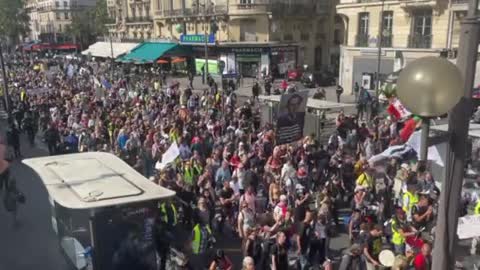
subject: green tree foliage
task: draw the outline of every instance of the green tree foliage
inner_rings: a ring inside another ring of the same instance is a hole
[[[71,36],[74,41],[78,43],[84,48],[95,41],[96,36],[103,36],[107,31],[105,24],[109,21],[106,4],[106,1],[101,0],[97,2],[96,6],[80,11],[74,13],[72,17],[72,23],[67,27],[66,32]]]
[[[8,38],[12,43],[18,42],[20,35],[24,35],[29,32],[29,19],[28,14],[24,11],[23,7],[24,3],[23,0],[0,0],[0,36],[4,38]]]
[[[98,37],[107,33],[107,29],[105,25],[106,24],[111,22],[111,20],[109,17],[107,9],[106,0],[100,0],[96,2],[96,6],[94,11],[95,31],[97,35]]]

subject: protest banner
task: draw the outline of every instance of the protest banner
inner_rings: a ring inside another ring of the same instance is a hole
[[[279,106],[277,122],[277,144],[279,145],[288,143],[296,141],[303,137],[303,133],[305,117],[306,105],[308,97],[308,91],[299,92],[290,94],[282,95]]]

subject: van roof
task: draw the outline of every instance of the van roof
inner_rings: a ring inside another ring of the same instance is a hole
[[[72,209],[84,209],[104,207],[134,203],[138,202],[168,198],[174,196],[175,192],[162,187],[150,181],[140,174],[119,158],[113,154],[101,152],[87,152],[82,153],[26,159],[22,162],[30,167],[39,175],[47,189],[50,196],[55,201],[64,207]]]

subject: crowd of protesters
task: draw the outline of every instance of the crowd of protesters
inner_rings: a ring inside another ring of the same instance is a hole
[[[130,74],[117,73],[113,82],[108,79],[109,67],[92,62],[63,63],[58,73],[34,70],[28,66],[12,66],[9,71],[13,116],[9,124],[7,140],[15,157],[22,157],[19,135],[24,133],[32,146],[39,141],[34,139],[41,137],[51,155],[92,151],[108,151],[117,155],[147,178],[177,192],[177,199],[163,202],[158,211],[160,222],[166,231],[181,226],[191,231],[187,252],[192,269],[309,269],[313,267],[347,270],[372,269],[402,269],[431,270],[432,231],[435,221],[439,191],[427,164],[416,161],[416,153],[408,151],[379,160],[374,157],[390,147],[403,145],[409,137],[401,133],[406,126],[393,116],[364,115],[364,106],[370,99],[362,89],[357,99],[360,115],[337,114],[335,128],[328,141],[323,144],[318,140],[318,134],[308,134],[298,141],[277,146],[274,125],[270,123],[263,124],[260,118],[260,104],[256,98],[239,103],[232,84],[228,91],[220,91],[212,77],[207,80],[208,88],[199,92],[153,72]],[[242,265],[234,265],[228,253],[215,249],[215,238],[237,239],[244,258]],[[351,242],[341,255],[332,253],[329,242],[340,233],[346,233]],[[164,152],[173,144],[178,146],[179,156],[174,163],[158,165]],[[164,270],[167,247],[173,243],[159,239],[158,252]],[[395,256],[394,261],[382,262],[379,256],[383,250],[390,250]],[[254,93],[261,91],[256,83]],[[420,125],[416,121],[413,130]]]

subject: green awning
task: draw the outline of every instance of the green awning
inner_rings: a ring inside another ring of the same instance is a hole
[[[148,42],[144,42],[131,51],[127,54],[121,57],[117,58],[117,62],[122,62],[127,63],[131,62],[136,63],[153,63],[164,54],[178,46],[178,44],[174,43],[166,43]]]

